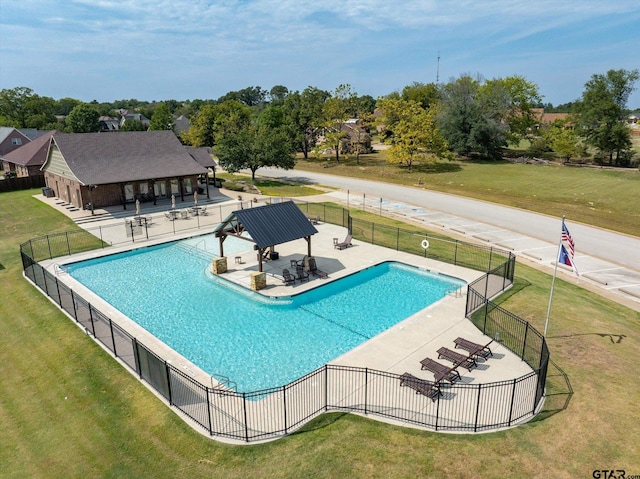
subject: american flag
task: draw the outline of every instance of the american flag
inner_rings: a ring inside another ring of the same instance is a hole
[[[563,220],[562,227],[562,239],[561,237],[562,242],[566,244],[567,250],[573,260],[575,253],[575,245],[571,235]]]
[[[574,261],[575,251],[575,245],[572,237],[569,231],[564,222],[564,217],[563,220],[562,225],[561,246],[559,252],[558,262],[566,265],[571,267],[576,275],[579,276],[577,268]]]

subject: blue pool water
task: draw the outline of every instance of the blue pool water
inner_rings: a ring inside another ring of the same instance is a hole
[[[72,264],[66,267],[69,274],[209,374],[220,374],[228,377],[237,384],[238,391],[253,391],[286,384],[314,370],[445,296],[449,292],[463,285],[463,281],[431,273],[398,263],[384,263],[295,296],[281,299],[265,298],[257,293],[244,290],[208,273],[209,261],[178,242]],[[247,243],[240,240],[234,245],[230,238],[225,243],[225,254],[229,255],[247,248]]]

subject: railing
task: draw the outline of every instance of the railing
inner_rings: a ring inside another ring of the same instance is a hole
[[[543,399],[549,356],[545,338],[524,320],[488,300],[512,284],[516,257],[503,251],[429,236],[429,242],[440,246],[430,251],[417,251],[420,255],[435,254],[463,265],[478,265],[484,260],[487,274],[468,286],[466,316],[484,333],[494,338],[529,364],[534,371],[518,378],[485,384],[457,384],[442,386],[443,394],[434,401],[400,385],[400,378],[397,374],[360,367],[326,365],[287,385],[253,392],[238,392],[203,384],[164,360],[40,265],[38,260],[86,250],[86,238],[81,232],[33,239],[21,245],[24,274],[91,335],[166,400],[213,436],[223,437],[246,442],[279,437],[295,430],[313,418],[327,411],[345,411],[398,420],[439,431],[485,431],[514,425],[534,415]],[[416,249],[405,238],[416,233],[354,220],[346,212],[325,208],[322,217],[325,222],[335,221],[362,235],[367,231],[372,243],[387,245],[390,241],[405,251]]]

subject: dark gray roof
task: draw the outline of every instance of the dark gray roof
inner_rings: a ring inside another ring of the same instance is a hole
[[[51,140],[59,149],[73,174],[85,185],[119,183],[142,180],[206,174],[207,170],[191,157],[172,131],[148,131],[142,132],[97,133],[75,134],[55,134]]]
[[[223,222],[216,228],[215,233],[222,229],[235,217],[244,227],[259,248],[263,249],[273,245],[277,245],[312,235],[318,232],[301,210],[291,201],[279,203],[235,211]]]
[[[46,160],[49,145],[51,136],[57,132],[55,131],[44,132],[44,134],[34,140],[29,142],[22,146],[5,155],[3,159],[8,162],[18,165],[29,166],[41,166]]]
[[[194,147],[186,146],[185,148],[192,158],[205,168],[215,168],[217,165],[211,156],[211,148],[207,147]]]

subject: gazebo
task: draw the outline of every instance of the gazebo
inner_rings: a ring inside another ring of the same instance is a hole
[[[223,243],[228,236],[233,236],[254,243],[254,248],[257,252],[259,272],[263,272],[262,265],[263,259],[269,250],[270,259],[278,259],[278,253],[273,249],[277,245],[303,238],[307,241],[307,255],[311,257],[311,236],[319,232],[292,200],[284,202],[234,211],[214,229],[214,235],[219,238],[220,246],[220,256],[224,256]]]

